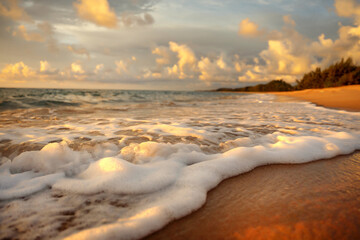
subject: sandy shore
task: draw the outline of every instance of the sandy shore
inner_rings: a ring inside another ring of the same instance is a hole
[[[147,237],[146,239],[245,239],[353,239],[360,239],[360,151],[349,155],[297,165],[272,165],[259,167],[248,173],[226,180],[213,190],[209,192],[207,202],[202,208],[188,216],[171,223],[163,229]],[[360,85],[334,88],[281,93],[273,93],[286,99],[291,98],[309,101],[322,106],[360,112]]]
[[[360,151],[348,156],[340,156],[332,159],[297,165],[272,165],[260,167],[248,173],[226,180],[208,194],[207,202],[202,208],[190,215],[171,223],[163,229],[146,238],[147,239],[235,239],[320,239],[360,239]]]
[[[354,85],[350,86],[346,86],[333,88],[317,89],[311,89],[299,91],[287,92],[281,92],[271,93],[279,96],[284,96],[291,97],[302,100],[309,101],[321,106],[333,108],[343,109],[353,111],[360,111],[360,85]]]

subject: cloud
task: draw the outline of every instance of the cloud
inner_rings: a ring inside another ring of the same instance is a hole
[[[128,13],[123,13],[121,18],[122,22],[126,27],[130,27],[136,25],[142,26],[146,25],[150,25],[154,23],[154,18],[148,13],[144,13],[142,17],[140,14],[140,16]]]
[[[160,58],[156,58],[156,63],[159,65],[165,65],[170,63],[170,54],[169,50],[165,47],[156,47],[156,48],[152,50],[152,54],[154,54],[160,56]]]
[[[18,1],[16,0],[4,0],[3,3],[0,3],[0,15],[11,19],[17,21],[19,20],[24,21],[32,22],[33,21],[31,17],[25,12],[25,10],[18,5]],[[5,5],[3,4],[4,2],[5,4]]]
[[[337,14],[342,17],[355,17],[357,24],[360,24],[360,4],[354,0],[335,0],[335,3],[334,3]]]
[[[200,61],[198,63],[198,68],[200,73],[199,78],[201,80],[210,85],[211,82],[216,82],[231,81],[233,78],[234,80],[233,75],[235,69],[230,68],[224,60],[224,58],[225,57],[221,56],[216,59],[212,61],[207,57],[202,57]]]
[[[186,45],[185,44],[181,45],[180,45],[175,42],[169,42],[169,47],[172,52],[177,53],[178,60],[177,64],[173,65],[172,67],[168,67],[168,71],[169,75],[174,75],[181,79],[192,77],[192,74],[195,69],[197,64],[197,60],[193,50]]]
[[[27,41],[40,42],[44,42],[46,41],[48,49],[52,52],[56,52],[60,51],[58,46],[57,41],[54,37],[54,30],[52,25],[48,22],[41,22],[36,25],[37,31],[34,31],[28,32],[25,26],[23,25],[19,25],[17,29],[13,31],[12,35],[14,36],[18,36],[22,38]]]
[[[51,69],[50,64],[46,61],[40,61],[40,72],[46,72],[50,70]]]
[[[96,66],[94,70],[94,73],[97,74],[101,73],[104,69],[104,64],[100,64],[96,65]]]
[[[27,41],[42,42],[46,41],[45,40],[41,33],[35,32],[29,32],[28,34],[26,27],[23,25],[19,25],[21,26],[18,26],[17,30],[13,31],[12,35],[14,36],[18,36],[22,38]]]
[[[76,47],[72,45],[68,45],[67,48],[69,51],[74,53],[75,54],[79,55],[83,55],[87,56],[88,59],[90,59],[90,55],[87,49],[85,48],[76,48]]]
[[[325,34],[320,34],[317,40],[314,41],[307,38],[295,30],[296,22],[289,16],[283,16],[284,25],[281,31],[273,31],[267,34],[268,48],[260,52],[259,56],[261,64],[255,62],[244,70],[240,65],[235,65],[241,74],[238,81],[261,81],[282,78],[292,83],[297,78],[301,78],[304,73],[313,70],[317,67],[326,67],[342,58],[352,57],[355,62],[360,63],[360,4],[350,0],[336,0],[335,3],[336,12],[341,16],[354,18],[354,26],[344,26],[340,25],[338,32],[339,34],[337,39],[326,38]]]
[[[170,42],[168,47],[163,46],[154,48],[152,51],[153,54],[161,57],[156,59],[157,68],[146,71],[143,77],[146,78],[181,79],[188,79],[199,80],[206,83],[209,86],[215,83],[222,82],[227,82],[227,83],[236,81],[237,77],[236,62],[227,58],[223,53],[218,56],[201,56],[199,61],[194,51],[190,47],[185,44],[180,44],[176,42]],[[240,66],[238,63],[237,70]]]
[[[294,26],[296,25],[295,21],[292,19],[291,15],[285,15],[284,17],[283,15],[283,20],[285,24],[288,24]]]
[[[117,17],[113,9],[111,9],[107,0],[76,0],[78,1],[73,3],[74,6],[76,10],[79,17],[83,19],[91,22],[96,24],[96,25],[105,27],[109,28],[113,28],[117,27]]]
[[[261,35],[265,32],[263,30],[259,30],[257,24],[253,22],[251,22],[249,18],[245,18],[247,19],[242,20],[239,25],[239,32],[237,32],[241,35],[249,37],[256,37]]]
[[[77,74],[84,74],[85,72],[82,67],[80,63],[75,62],[71,64],[71,72]]]
[[[310,70],[311,64],[310,65],[311,60],[307,54],[302,54],[296,51],[297,46],[294,42],[289,39],[282,40],[268,40],[268,49],[261,52],[260,54],[261,58],[265,61],[266,65],[267,72],[273,74],[298,75],[300,75]]]
[[[25,65],[22,61],[14,64],[8,64],[2,69],[1,74],[1,78],[6,79],[19,79],[31,77],[35,75],[37,73],[36,72],[32,70],[29,66]]]
[[[128,65],[125,61],[121,60],[117,61],[115,61],[116,68],[116,72],[120,75],[128,72]]]
[[[136,71],[136,69],[134,69],[134,64],[137,60],[136,57],[132,56],[132,57],[125,60],[121,60],[115,61],[115,65],[116,67],[115,72],[119,75],[125,76],[129,78],[138,78]]]

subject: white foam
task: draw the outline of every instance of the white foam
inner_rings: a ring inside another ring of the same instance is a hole
[[[112,239],[115,237],[123,239],[135,239],[140,238],[163,226],[170,221],[181,217],[190,213],[200,207],[205,201],[207,192],[218,184],[224,179],[249,171],[258,166],[277,163],[302,163],[312,161],[318,159],[330,158],[339,154],[346,154],[360,148],[360,135],[341,132],[329,135],[322,138],[310,136],[298,137],[291,137],[284,135],[278,135],[275,143],[260,145],[253,147],[238,147],[222,154],[216,154],[213,156],[208,156],[208,160],[187,166],[184,165],[182,171],[177,171],[178,175],[174,184],[164,192],[160,192],[158,197],[153,201],[144,206],[137,213],[130,217],[125,219],[120,219],[115,223],[83,231],[69,237],[72,239]],[[141,176],[140,183],[146,181]],[[173,160],[171,158],[163,162],[168,162]],[[132,176],[128,180],[132,181]],[[112,159],[111,161],[120,161]]]
[[[64,173],[60,173],[48,174],[43,176],[38,174],[31,171],[24,172],[15,174],[11,174],[10,171],[11,164],[10,161],[1,166],[0,177],[0,200],[6,200],[15,198],[24,197],[40,191],[44,189],[53,185],[59,179],[64,177]]]
[[[169,222],[186,215],[199,208],[205,203],[207,192],[225,179],[251,170],[258,166],[281,163],[288,164],[302,163],[350,153],[360,148],[359,114],[316,107],[308,103],[276,103],[271,95],[251,95],[240,98],[225,99],[174,107],[165,110],[160,109],[154,114],[152,109],[143,108],[131,116],[131,110],[107,116],[99,114],[80,116],[75,115],[43,128],[44,122],[38,125],[21,126],[1,129],[0,136],[0,147],[31,144],[46,144],[40,151],[23,151],[20,147],[19,154],[15,151],[6,158],[2,158],[0,169],[0,200],[11,200],[28,196],[40,205],[49,203],[37,199],[39,192],[51,188],[48,192],[59,192],[73,196],[90,196],[119,197],[125,195],[136,202],[122,214],[116,215],[117,220],[103,225],[89,225],[89,229],[77,232],[77,226],[62,235],[75,239],[138,239],[162,227]],[[49,197],[52,207],[60,203]],[[47,143],[53,139],[64,140],[59,143]],[[51,231],[58,232],[56,224]],[[16,217],[21,217],[18,213],[14,213]],[[39,218],[43,210],[39,210]]]
[[[104,158],[90,165],[89,168],[82,173],[76,178],[68,178],[58,181],[53,187],[56,189],[69,191],[82,194],[92,194],[104,191],[119,194],[142,194],[155,192],[166,187],[175,182],[181,169],[181,165],[177,162],[167,161],[145,165],[135,165],[119,158],[109,157],[111,158]]]
[[[62,142],[60,143],[51,143],[42,148],[40,151],[30,151],[21,153],[20,155],[14,158],[11,164],[10,170],[15,173],[20,172],[31,171],[44,173],[65,172],[71,174],[81,171],[81,167],[86,164],[93,159],[90,154],[86,152],[75,152],[69,148],[66,142]]]
[[[203,129],[200,129],[187,127],[183,124],[157,124],[153,125],[147,124],[142,124],[134,126],[127,128],[128,129],[134,131],[139,131],[139,130],[144,132],[153,133],[165,136],[167,135],[178,136],[184,137],[189,136],[201,139],[208,139],[210,140],[214,138],[221,138],[223,134],[219,133],[214,133],[208,132]]]

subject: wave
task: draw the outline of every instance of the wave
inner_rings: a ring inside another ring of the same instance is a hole
[[[0,111],[8,110],[13,109],[18,109],[25,108],[25,106],[14,101],[8,101],[4,100],[6,101],[1,101],[0,104]]]
[[[256,167],[271,164],[298,164],[350,153],[360,148],[360,114],[323,108],[304,102],[276,102],[271,95],[240,95],[236,97],[205,93],[176,93],[136,91],[136,94],[149,100],[144,103],[129,102],[134,91],[94,91],[95,96],[84,89],[75,94],[70,90],[65,94],[61,91],[51,99],[46,97],[29,97],[29,92],[9,93],[4,106],[19,102],[24,105],[37,104],[34,110],[1,111],[0,150],[0,206],[7,211],[1,212],[3,230],[0,234],[0,238],[11,236],[35,238],[40,231],[46,233],[43,238],[111,239],[115,236],[122,239],[138,239],[162,227],[169,222],[193,212],[205,203],[208,191],[227,178],[250,171]],[[25,233],[11,232],[15,223],[24,226],[31,223],[32,228]],[[124,98],[124,102],[105,102]],[[54,222],[48,224],[50,217]],[[32,222],[36,216],[37,222]]]
[[[0,200],[7,200],[17,198],[23,198],[51,187],[53,191],[70,194],[94,196],[103,193],[122,196],[142,196],[150,195],[143,204],[132,206],[124,216],[119,215],[117,221],[71,234],[68,239],[113,239],[113,235],[123,239],[137,239],[143,237],[171,221],[182,217],[198,209],[205,203],[207,192],[216,186],[224,179],[250,171],[256,167],[269,164],[288,164],[303,163],[320,159],[330,158],[340,154],[348,154],[360,148],[360,134],[350,134],[343,132],[329,134],[323,137],[307,136],[293,137],[278,133],[265,136],[273,141],[266,144],[249,147],[237,147],[220,154],[204,154],[197,145],[187,144],[167,144],[148,141],[121,149],[120,154],[107,157],[105,152],[98,159],[91,153],[84,151],[73,151],[66,142],[48,144],[39,151],[25,152],[0,166]],[[133,158],[129,161],[125,160],[129,155]]]

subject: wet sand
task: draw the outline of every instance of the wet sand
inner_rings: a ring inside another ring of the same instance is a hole
[[[164,228],[147,237],[148,240],[171,239],[269,239],[277,240],[284,239],[360,239],[360,150],[353,154],[299,165],[272,165],[259,167],[250,172],[224,181],[208,193],[206,204],[200,209],[190,215],[171,223]],[[281,93],[274,93],[278,96],[288,97],[309,101],[322,106],[355,111],[360,111],[360,85],[334,88]]]
[[[260,167],[248,173],[226,180],[213,190],[209,192],[207,202],[202,208],[188,216],[171,223],[163,229],[147,237],[146,239],[268,239],[360,239],[360,151],[350,155],[337,157],[332,159],[297,165],[272,165]]]
[[[360,111],[360,85],[353,85],[349,86],[345,86],[333,88],[317,89],[310,89],[299,91],[285,92],[281,92],[271,93],[279,96],[285,96],[307,101],[326,107],[332,108],[343,109],[353,111]]]

